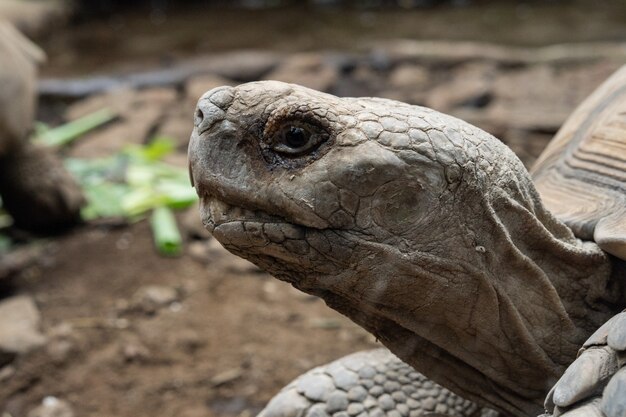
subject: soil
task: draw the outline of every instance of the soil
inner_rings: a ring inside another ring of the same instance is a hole
[[[77,416],[225,416],[254,415],[272,395],[293,378],[312,367],[357,350],[376,346],[370,335],[324,305],[320,300],[307,296],[261,272],[251,264],[228,253],[214,240],[192,242],[180,258],[162,258],[155,253],[147,223],[141,222],[127,228],[82,227],[48,246],[47,266],[30,268],[13,281],[14,291],[33,295],[41,312],[49,340],[46,348],[20,358],[11,365],[14,374],[0,385],[0,409],[12,417],[23,416],[46,396],[53,396],[69,401]],[[177,300],[155,311],[134,306],[134,294],[150,284],[176,289]],[[199,259],[188,252],[200,249],[203,254]]]

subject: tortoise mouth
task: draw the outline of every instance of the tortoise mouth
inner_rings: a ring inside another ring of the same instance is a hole
[[[212,232],[218,227],[230,223],[279,223],[292,224],[284,218],[276,215],[273,215],[261,210],[253,210],[229,204],[214,197],[206,197],[203,202],[202,207],[202,219],[203,223],[208,230]]]
[[[253,210],[228,204],[210,195],[203,200],[201,212],[203,225],[210,232],[222,243],[237,246],[253,247],[254,246],[261,247],[273,244],[283,244],[287,241],[304,240],[307,227],[292,223],[283,217],[271,214],[261,210]]]

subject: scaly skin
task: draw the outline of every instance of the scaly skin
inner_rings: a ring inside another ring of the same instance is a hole
[[[624,306],[623,289],[607,255],[591,242],[581,242],[543,207],[526,169],[512,152],[494,137],[464,122],[432,110],[383,99],[335,97],[298,86],[268,81],[214,89],[199,100],[189,152],[191,176],[200,197],[203,223],[226,248],[306,292],[322,297],[328,304],[377,336],[391,351],[419,371],[458,394],[511,415],[527,416],[541,413],[544,396],[574,358],[584,339]]]
[[[385,349],[377,349],[352,354],[328,364],[311,370],[297,378],[281,390],[258,415],[258,417],[327,417],[332,416],[389,417],[419,417],[433,413],[454,417],[493,417],[497,414],[493,410],[483,409],[429,380]]]

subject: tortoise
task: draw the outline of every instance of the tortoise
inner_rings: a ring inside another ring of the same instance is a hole
[[[36,145],[27,140],[32,129],[36,103],[36,74],[37,66],[44,58],[43,52],[7,22],[0,21],[0,190],[3,206],[12,216],[17,227],[38,232],[51,232],[56,231],[79,220],[80,209],[84,201],[82,193],[77,183],[64,168],[61,162],[51,149]]]
[[[209,90],[198,101],[189,148],[190,176],[200,198],[202,223],[225,248],[303,291],[321,297],[329,305],[373,334],[402,361],[457,395],[508,416],[532,416],[545,412],[555,415],[626,416],[626,313],[621,313],[626,303],[626,138],[624,118],[626,107],[626,66],[611,77],[572,114],[529,173],[512,151],[495,137],[463,121],[427,108],[379,98],[340,98],[292,84],[264,81]],[[296,415],[324,416],[323,409],[303,406]],[[347,410],[335,411],[333,417],[346,416]],[[377,372],[386,373],[384,363]]]

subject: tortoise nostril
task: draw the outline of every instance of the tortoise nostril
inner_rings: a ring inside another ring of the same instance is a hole
[[[200,108],[197,108],[194,117],[194,125],[197,126],[198,126],[203,122],[204,118],[204,114]]]

